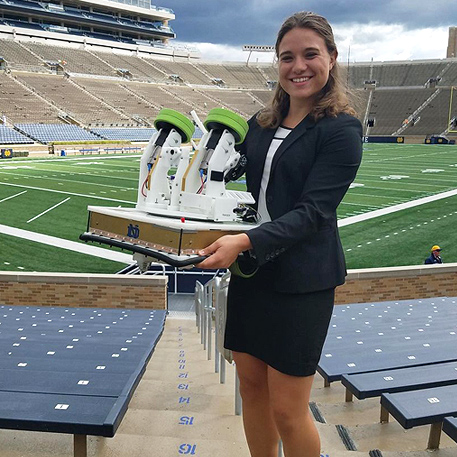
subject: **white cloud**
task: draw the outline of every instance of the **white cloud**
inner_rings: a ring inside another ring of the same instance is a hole
[[[340,60],[347,60],[350,45],[350,62],[361,62],[373,60],[378,61],[403,60],[434,59],[445,58],[448,41],[448,27],[427,28],[406,30],[402,24],[387,25],[370,23],[365,25],[336,26],[334,30],[335,36],[339,50]]]
[[[401,24],[386,25],[377,23],[369,23],[364,25],[356,24],[334,26],[335,37],[339,51],[339,61],[347,62],[350,45],[350,62],[367,62],[373,60],[380,61],[435,59],[445,58],[448,41],[448,27],[425,28],[408,30]],[[203,60],[218,61],[227,61],[246,62],[249,53],[241,50],[241,46],[222,45],[207,43],[196,43],[185,43],[194,46],[200,50]],[[253,52],[250,58],[250,62],[273,62],[273,53]]]

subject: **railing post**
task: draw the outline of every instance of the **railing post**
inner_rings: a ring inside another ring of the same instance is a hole
[[[238,376],[236,368],[235,369],[235,415],[241,415],[242,413],[242,401],[240,393],[240,385]]]

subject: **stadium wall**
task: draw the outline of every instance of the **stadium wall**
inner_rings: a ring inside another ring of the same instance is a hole
[[[132,276],[85,274],[0,272],[0,303],[6,305],[41,306],[115,308],[160,309],[167,309],[167,288],[168,278],[164,276]]]
[[[7,305],[53,306],[82,307],[167,309],[167,288],[168,278],[164,276],[134,276],[45,273],[26,273],[0,272],[0,303]],[[336,289],[336,304],[364,303],[427,298],[450,296],[457,296],[457,263],[448,264],[349,270],[346,283]]]
[[[440,297],[447,296],[457,296],[457,263],[452,264],[428,265],[349,270],[346,282],[343,286],[336,288],[336,304],[362,303]]]

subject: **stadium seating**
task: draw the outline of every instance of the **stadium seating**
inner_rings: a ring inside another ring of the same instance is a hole
[[[57,124],[15,124],[15,128],[42,143],[47,143],[57,141],[87,141],[100,139],[97,136],[75,125]]]
[[[0,125],[0,145],[13,144],[26,144],[33,143],[34,141],[15,130],[3,125]]]
[[[22,42],[0,39],[1,54],[12,73],[9,77],[0,73],[0,89],[5,101],[0,112],[14,123],[55,123],[69,117],[87,127],[150,127],[159,110],[165,107],[188,113],[193,109],[202,117],[213,107],[222,106],[249,117],[266,105],[272,94],[270,84],[277,81],[277,67],[268,64],[212,63],[178,57],[172,59],[130,50],[99,49],[85,48],[77,43],[62,45],[28,41]],[[457,62],[448,60],[412,62],[377,62],[345,65],[341,67],[343,77],[355,91],[359,118],[375,119],[375,125],[369,129],[369,135],[392,135],[405,125],[402,135],[426,135],[443,133],[448,128],[450,85],[457,84]],[[419,111],[417,123],[403,124],[436,90],[438,95]],[[376,80],[376,89],[372,92],[363,86],[366,80]],[[424,87],[430,78],[441,78],[435,88]],[[110,15],[103,15],[104,19],[116,22],[120,19]],[[56,77],[56,72],[66,72],[66,78]],[[152,22],[141,26],[148,27],[158,26]],[[49,61],[59,63],[61,67],[49,65]],[[110,36],[104,38],[117,39],[119,37]],[[124,22],[134,21],[126,18]]]
[[[151,128],[92,128],[91,131],[92,132],[107,140],[117,140],[140,141],[148,141],[156,130]]]
[[[0,114],[6,116],[12,123],[19,122],[27,123],[42,122],[59,122],[59,112],[57,108],[51,105],[46,103],[30,90],[20,85],[15,78],[10,77],[0,72],[0,95],[2,102],[0,108]]]
[[[40,56],[43,60],[64,61],[66,62],[64,67],[66,72],[100,75],[115,76],[115,70],[106,64],[95,56],[88,52],[83,50],[45,44],[31,43],[26,43],[26,47],[32,51],[36,55]]]
[[[422,389],[426,388],[443,386],[457,383],[456,374],[457,366],[457,362],[451,362],[449,363],[440,363],[415,367],[356,374],[343,375],[341,380],[343,385],[353,394],[359,399],[377,397],[384,393],[390,393]]]
[[[99,98],[94,94],[90,94],[68,80],[59,76],[28,74],[21,74],[18,79],[34,89],[35,91],[65,112],[69,114],[86,124],[93,124],[108,125],[112,124],[123,125],[134,125],[137,123],[127,115],[123,114],[115,109]]]
[[[6,39],[0,39],[0,54],[7,62],[9,68],[18,70],[33,71],[39,70],[44,72],[44,62],[37,57],[20,44],[12,40]]]
[[[457,382],[453,385],[413,391],[404,392],[389,394],[383,394],[381,398],[381,406],[385,408],[406,430],[417,426],[432,424],[429,440],[428,449],[438,449],[441,429],[441,424],[447,416],[453,416],[457,415]]]
[[[431,96],[434,90],[422,88],[420,89],[402,89],[404,90],[395,89],[375,90],[373,94],[372,102],[370,106],[368,117],[376,119],[376,123],[369,133],[373,135],[391,135],[402,126],[402,122],[406,119],[421,105]]]

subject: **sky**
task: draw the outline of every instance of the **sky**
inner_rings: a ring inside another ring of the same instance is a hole
[[[332,26],[338,48],[340,60],[354,62],[408,60],[445,58],[448,41],[448,30],[450,26],[457,26],[457,0],[311,0],[305,1],[287,0],[156,0],[158,5],[173,9],[177,18],[169,23],[177,35],[175,43],[196,46],[205,60],[229,61],[246,61],[249,53],[241,50],[243,45],[274,45],[277,32],[282,22],[291,14],[305,9],[325,16]],[[273,61],[273,54],[256,52],[250,56],[250,61]]]

